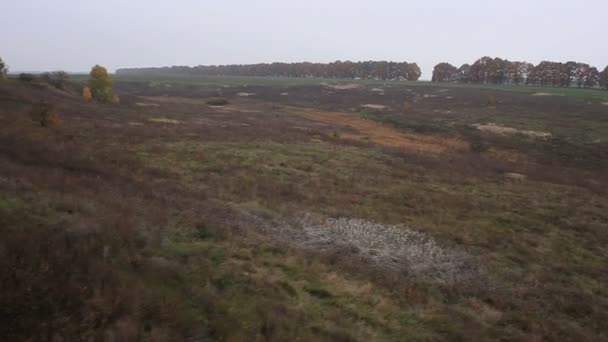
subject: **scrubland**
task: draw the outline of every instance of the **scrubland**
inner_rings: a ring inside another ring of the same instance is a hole
[[[349,82],[338,87],[330,81],[229,78],[198,79],[125,77],[114,82],[121,104],[92,104],[81,99],[78,83],[62,91],[47,85],[10,80],[0,83],[0,201],[2,285],[0,293],[1,335],[7,340],[228,341],[511,340],[606,340],[608,312],[608,151],[608,108],[597,90],[581,91],[574,96],[531,96],[543,90],[419,84],[404,82]],[[57,120],[43,125],[37,118],[40,100],[50,103]]]

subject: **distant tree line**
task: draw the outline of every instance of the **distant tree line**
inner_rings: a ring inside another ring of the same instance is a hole
[[[326,78],[395,80],[406,80],[415,81],[419,79],[421,71],[416,63],[381,61],[364,61],[360,62],[342,61],[338,61],[330,63],[312,63],[308,62],[294,63],[269,63],[241,65],[217,65],[205,66],[201,65],[192,67],[184,66],[178,66],[154,68],[141,68],[119,69],[115,73],[125,75],[185,75],[208,76],[250,76],[283,77]]]
[[[596,68],[584,63],[571,61],[564,63],[559,62],[543,61],[536,66],[528,62],[511,61],[499,58],[486,57],[479,58],[473,65],[465,64],[458,68],[448,63],[439,63],[434,67],[432,79],[433,82],[455,82],[468,83],[497,84],[501,85],[512,84],[518,85],[522,84],[529,85],[565,87],[594,88],[599,87],[608,88],[608,66],[601,72]]]

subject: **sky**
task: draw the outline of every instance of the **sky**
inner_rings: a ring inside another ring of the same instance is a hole
[[[354,0],[315,0],[297,1],[275,0],[172,0],[106,0],[102,1],[32,0],[2,0],[3,14],[0,24],[0,56],[13,72],[63,70],[70,72],[86,72],[95,64],[100,64],[112,71],[122,67],[140,67],[181,65],[244,64],[266,62],[328,62],[338,60],[383,60],[416,62],[422,68],[422,79],[429,79],[434,65],[440,62],[448,62],[458,66],[464,63],[472,63],[481,56],[489,56],[537,63],[543,60],[587,62],[601,70],[608,64],[608,0],[413,0],[409,1],[387,0],[362,1]]]

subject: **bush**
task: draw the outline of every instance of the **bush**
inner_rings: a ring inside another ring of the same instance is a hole
[[[111,78],[109,76],[106,68],[95,64],[90,73],[89,86],[93,97],[96,101],[104,103],[110,103],[113,101],[112,84]]]
[[[35,78],[36,77],[32,74],[26,73],[21,73],[18,78],[20,81],[29,82],[33,81]]]
[[[206,104],[212,106],[223,106],[229,104],[229,102],[224,98],[211,98],[206,101]]]
[[[70,81],[70,77],[66,72],[62,71],[55,72],[46,72],[41,75],[41,80],[49,84],[58,89],[63,90],[67,89]]]
[[[61,125],[61,120],[58,115],[55,111],[54,106],[46,102],[42,102],[34,107],[31,112],[30,115],[33,121],[37,122],[43,127],[57,127]]]
[[[6,78],[5,77],[8,72],[8,67],[2,59],[0,57],[0,79]]]
[[[90,102],[92,99],[92,94],[90,88],[87,86],[86,85],[83,89],[82,95],[84,99],[88,102]]]

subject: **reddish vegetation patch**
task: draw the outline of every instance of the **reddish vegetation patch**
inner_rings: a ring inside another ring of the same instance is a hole
[[[529,162],[528,158],[523,154],[518,152],[495,148],[494,147],[488,149],[485,154],[495,159],[521,164],[525,164]]]
[[[460,139],[450,137],[425,135],[410,133],[405,133],[393,128],[371,120],[340,112],[333,112],[321,111],[314,109],[290,108],[290,112],[306,117],[308,119],[328,124],[337,125],[344,127],[351,128],[352,131],[342,133],[341,136],[346,139],[371,142],[377,144],[389,147],[403,148],[423,152],[437,154],[455,150],[465,150],[469,148],[468,143]]]

